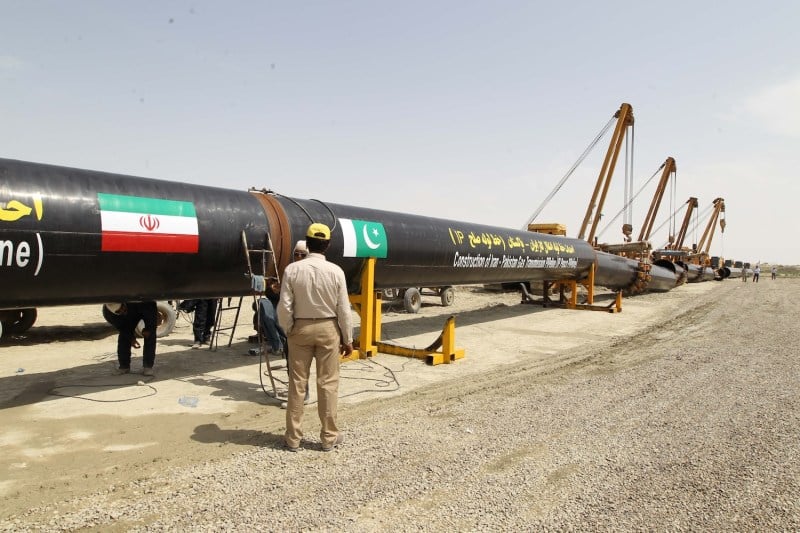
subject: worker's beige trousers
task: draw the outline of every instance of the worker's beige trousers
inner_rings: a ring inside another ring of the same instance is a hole
[[[303,436],[302,423],[304,407],[304,398],[308,382],[312,359],[316,360],[318,410],[321,425],[320,439],[323,447],[332,446],[338,434],[336,422],[338,399],[340,352],[340,334],[337,321],[333,319],[317,320],[297,319],[288,337],[289,350],[288,354],[289,378],[285,441],[288,447],[298,447]]]

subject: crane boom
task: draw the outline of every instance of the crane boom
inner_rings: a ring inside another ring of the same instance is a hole
[[[707,258],[708,255],[717,221],[719,220],[720,224],[721,232],[724,232],[725,226],[724,214],[725,210],[724,198],[716,198],[713,202],[714,209],[709,219],[709,221],[697,247],[697,250]],[[723,218],[720,220],[721,213]]]
[[[589,204],[578,235],[579,239],[585,239],[590,243],[594,240],[599,222],[602,215],[602,211],[613,173],[624,137],[628,127],[633,127],[634,121],[632,106],[627,103],[623,103],[615,115],[617,122],[614,132]],[[587,237],[586,231],[591,219],[593,221]]]
[[[698,208],[698,199],[695,197],[690,197],[687,201],[687,208],[684,219],[678,234],[674,241],[667,246],[668,249],[678,250],[682,249],[688,229],[692,214],[694,209]]]
[[[662,174],[652,201],[642,226],[638,239],[640,241],[644,241],[649,240],[658,210],[662,201],[665,190],[670,178],[676,173],[676,164],[674,158],[668,157],[662,165]]]

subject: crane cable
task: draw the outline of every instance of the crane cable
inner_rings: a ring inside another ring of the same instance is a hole
[[[668,219],[670,222],[669,236],[671,241],[675,233],[676,225],[676,221],[675,214],[673,210],[676,202],[677,196],[677,170],[675,167],[674,174],[674,178],[671,182],[670,201],[670,210],[671,214]]]
[[[617,117],[613,116],[584,151],[578,159],[561,179],[553,190],[549,194],[529,218],[521,230],[527,230],[529,224],[531,224],[570,177],[578,167],[607,132],[615,121]]]
[[[697,244],[697,229],[699,225],[701,219],[705,219],[705,217],[709,215],[711,210],[714,206],[713,205],[706,207],[704,211],[701,214],[696,208],[693,213],[694,224],[687,233],[691,233],[694,232],[695,238],[693,244]],[[666,222],[666,221],[660,225],[657,230],[661,228]],[[666,246],[670,242],[668,242],[661,246],[662,248]],[[679,206],[678,210],[681,208]],[[684,246],[686,244],[684,241]]]
[[[630,135],[625,135],[626,145],[625,170],[625,191],[624,196],[625,206],[623,207],[625,214],[623,218],[623,222],[632,226],[632,216],[633,218],[632,206],[633,198],[628,198],[633,192],[633,171],[634,157],[635,135],[635,130],[633,126],[630,126]]]
[[[724,249],[724,227],[726,224],[726,220],[725,211],[722,211],[721,214],[722,218],[721,223],[722,225],[720,233],[720,249],[721,247],[720,257],[725,258]],[[721,268],[724,265],[720,265]]]
[[[669,217],[660,224],[653,230],[652,234],[654,234],[661,230],[670,220],[671,218],[676,216],[678,211],[682,210],[684,203],[682,205],[676,208]],[[660,248],[664,248],[671,243],[669,240],[663,244]],[[697,210],[696,209],[692,215],[697,216]]]
[[[659,172],[660,172],[661,168],[658,168],[651,176],[642,186],[630,200],[616,214],[606,225],[603,229],[599,232],[598,237],[603,235],[606,230],[617,220],[624,211],[641,193]]]
[[[694,234],[693,244],[692,249],[694,250],[698,242],[698,233],[701,219],[704,220],[709,216],[710,216],[710,212],[713,207],[713,203],[712,205],[708,206],[696,217],[695,216],[694,224],[691,229]]]

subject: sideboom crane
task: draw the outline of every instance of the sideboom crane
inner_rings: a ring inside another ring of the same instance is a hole
[[[623,103],[615,115],[617,123],[594,190],[578,235],[578,239],[584,239],[592,243],[596,235],[597,227],[602,216],[602,211],[624,137],[628,127],[633,127],[634,121],[632,106],[627,103]],[[588,235],[586,233],[590,220],[592,220]]]
[[[690,197],[687,201],[687,209],[681,226],[677,236],[674,240],[668,244],[666,248],[674,250],[681,250],[683,247],[688,228],[693,211],[698,207],[698,199],[695,197]]]
[[[649,240],[658,210],[662,201],[665,190],[670,178],[674,176],[677,170],[674,158],[668,157],[662,167],[662,174],[660,180],[639,234],[638,241],[644,241]]]
[[[724,233],[725,225],[725,220],[724,216],[725,208],[724,198],[716,198],[713,202],[714,207],[705,230],[697,246],[697,252],[694,256],[696,264],[705,265],[709,264],[709,252],[717,221],[719,221],[720,231]]]

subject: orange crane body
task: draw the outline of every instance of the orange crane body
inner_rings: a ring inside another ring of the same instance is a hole
[[[594,240],[611,180],[627,127],[632,126],[634,122],[632,106],[627,103],[623,103],[615,115],[617,123],[587,210],[581,226],[578,239],[586,239],[591,244]],[[586,232],[590,219],[593,223],[587,237]]]
[[[665,190],[670,178],[676,173],[676,164],[674,158],[668,157],[662,167],[663,171],[657,188],[644,221],[638,240],[643,241],[649,240],[658,210],[662,201]]]
[[[670,243],[666,246],[667,249],[680,250],[683,248],[684,243],[693,210],[698,207],[698,199],[695,197],[690,197],[687,201],[687,208],[684,219],[678,234],[674,241]]]
[[[713,201],[714,209],[704,232],[697,246],[698,256],[698,261],[704,263],[708,261],[708,256],[717,221],[720,223],[721,232],[724,232],[725,226],[724,214],[725,210],[724,198],[717,198]],[[720,220],[720,214],[724,216]]]

